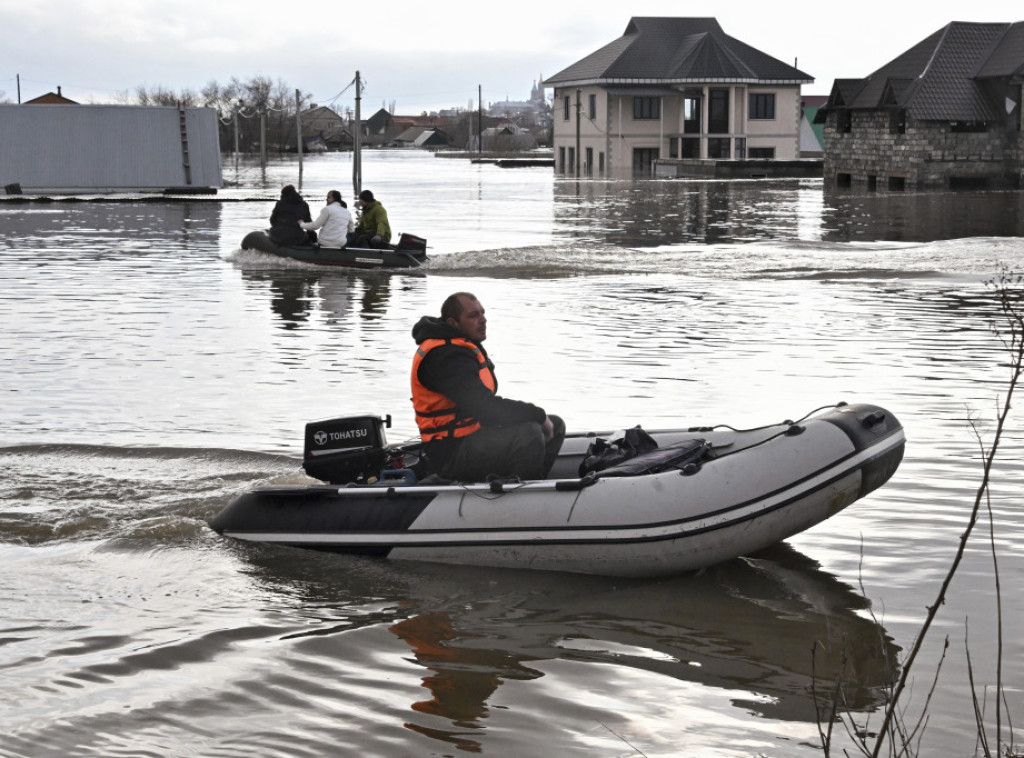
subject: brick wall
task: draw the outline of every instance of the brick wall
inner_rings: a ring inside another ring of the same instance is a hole
[[[1024,137],[1020,131],[991,129],[986,132],[953,132],[948,122],[918,121],[907,119],[905,133],[896,133],[889,113],[884,111],[853,111],[851,131],[844,133],[837,128],[842,112],[834,111],[829,114],[825,129],[824,175],[827,181],[834,181],[838,175],[847,175],[854,184],[874,182],[879,190],[902,182],[907,188],[940,186],[946,187],[958,180],[984,182],[990,186],[1017,186],[1021,178]]]

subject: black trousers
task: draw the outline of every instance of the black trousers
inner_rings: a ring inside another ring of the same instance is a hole
[[[533,422],[501,427],[485,427],[470,435],[460,439],[443,464],[439,473],[445,478],[462,481],[486,481],[488,477],[532,479],[542,479],[546,477],[557,457],[565,436],[565,423],[559,416],[549,416],[554,427],[552,440],[545,440],[541,424]]]

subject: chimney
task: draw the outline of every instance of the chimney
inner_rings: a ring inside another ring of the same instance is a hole
[[[62,96],[61,86],[59,85],[58,84],[57,90],[57,94],[58,96]]]

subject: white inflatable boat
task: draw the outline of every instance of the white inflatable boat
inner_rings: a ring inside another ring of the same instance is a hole
[[[295,547],[414,560],[629,576],[657,576],[685,572],[758,551],[818,524],[888,481],[902,460],[906,436],[900,423],[890,412],[877,406],[840,404],[800,419],[743,431],[723,426],[653,431],[629,430],[568,435],[548,480],[534,481],[448,482],[428,475],[416,445],[387,447],[380,418],[373,416],[315,422],[307,426],[304,468],[310,475],[332,484],[260,488],[240,495],[210,521],[211,528],[226,537]],[[632,432],[649,442],[641,451],[628,442]]]

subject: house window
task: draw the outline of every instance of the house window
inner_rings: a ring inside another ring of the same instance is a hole
[[[749,118],[752,120],[771,120],[775,119],[775,93],[751,93],[749,96]]]
[[[734,151],[736,160],[744,160],[746,157],[747,144],[746,146],[746,138],[739,137],[735,139]],[[757,149],[755,147],[752,152]]]
[[[680,153],[682,158],[689,159],[700,159],[700,138],[685,137],[680,140],[681,144],[681,149]]]
[[[593,174],[593,148],[587,147],[585,150],[585,160],[584,173],[589,176]]]
[[[750,159],[775,159],[775,147],[751,147],[749,150],[749,155]]]
[[[566,170],[566,154],[565,147],[558,147],[558,154],[559,172],[564,174]]]
[[[599,172],[602,176],[605,171],[605,153],[603,152],[598,153]]]
[[[979,133],[987,131],[987,125],[981,121],[955,121],[950,123],[951,132],[956,133]]]
[[[891,132],[898,134],[906,134],[906,109],[896,109],[891,114],[890,128]]]
[[[685,134],[699,134],[701,129],[701,118],[700,99],[697,97],[686,97],[683,101],[683,130]]]
[[[597,117],[597,94],[590,94],[588,100],[588,115],[591,120],[595,120]]]
[[[660,119],[660,97],[654,97],[638,96],[633,98],[633,118],[636,120]]]
[[[720,134],[729,132],[729,89],[711,89],[709,93],[708,128],[708,133],[715,133]]]
[[[728,138],[708,138],[708,158],[713,159],[729,159],[731,155],[730,149],[732,141]]]
[[[571,102],[569,96],[565,96],[563,99],[563,107],[564,111],[563,115],[563,119],[567,121],[570,120],[571,108]]]
[[[578,176],[578,168],[576,164],[576,151],[574,147],[568,147],[568,167],[569,173],[575,176]]]
[[[852,112],[847,109],[841,109],[838,114],[839,130],[842,133],[846,133],[848,134],[852,132]]]

